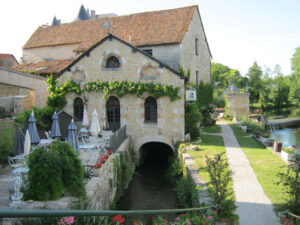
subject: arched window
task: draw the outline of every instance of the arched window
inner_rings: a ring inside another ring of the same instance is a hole
[[[145,101],[145,122],[156,123],[157,123],[157,104],[156,99],[152,97],[148,97]]]
[[[109,125],[109,130],[111,130],[114,132],[120,128],[120,103],[117,97],[113,96],[110,96],[108,100],[106,106],[108,123]]]
[[[74,104],[74,120],[77,121],[82,121],[83,117],[83,113],[84,109],[83,100],[81,98],[77,97],[76,99],[75,97]]]
[[[120,63],[118,58],[114,56],[112,56],[108,58],[106,62],[106,68],[118,68],[120,67]]]

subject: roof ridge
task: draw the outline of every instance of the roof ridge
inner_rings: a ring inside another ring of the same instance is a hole
[[[99,17],[94,19],[84,20],[75,21],[64,23],[58,24],[60,25],[52,26],[48,26],[40,25],[39,27],[47,28],[50,27],[56,27],[60,26],[65,25],[76,23],[86,23],[94,20],[101,20],[109,18],[114,18],[118,17],[118,18],[122,17],[126,17],[135,15],[144,14],[168,11],[172,11],[181,9],[190,8],[196,8],[199,6],[197,5],[190,5],[192,6],[187,6],[175,8],[170,9],[156,10],[150,11],[140,12],[129,14],[114,16],[103,17]]]

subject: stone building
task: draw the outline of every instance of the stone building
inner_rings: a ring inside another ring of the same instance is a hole
[[[25,110],[31,109],[33,106],[38,107],[45,107],[48,95],[48,85],[45,78],[37,76],[0,67],[0,106],[5,108],[7,111],[11,112],[20,113]]]
[[[173,142],[184,140],[184,77],[173,69],[141,50],[113,35],[109,34],[82,54],[68,66],[57,75],[57,81],[60,86],[69,79],[80,83],[81,88],[90,81],[97,81],[102,82],[109,81],[124,81],[159,84],[166,85],[171,85],[179,90],[177,100],[171,101],[169,96],[157,97],[153,97],[149,92],[145,92],[140,98],[135,94],[126,93],[124,96],[120,97],[115,93],[105,97],[103,91],[85,91],[80,95],[73,92],[68,92],[65,96],[67,103],[63,110],[74,117],[80,124],[84,103],[87,110],[88,115],[91,119],[92,112],[96,109],[101,119],[106,112],[108,118],[108,122],[111,129],[116,130],[124,125],[127,125],[127,133],[131,137],[136,154],[138,157],[141,147],[145,144],[151,142],[158,142],[167,145],[173,150]],[[100,126],[103,127],[103,120],[100,119]]]
[[[0,52],[0,67],[6,68],[8,69],[18,65],[19,64],[15,57],[13,56],[15,55],[9,54],[1,54]]]
[[[241,93],[240,90],[232,85],[231,84],[224,92],[225,98],[227,99],[228,103],[228,111],[229,115],[234,116],[236,115],[239,119],[240,118],[244,116],[248,116],[249,114],[249,93]]]
[[[74,22],[62,24],[55,23],[55,26],[40,26],[32,35],[23,48],[23,64],[15,68],[16,70],[38,71],[36,72],[43,75],[43,70],[55,74],[61,70],[74,59],[107,35],[109,28],[109,32],[152,56],[178,72],[181,65],[186,70],[191,69],[191,81],[198,84],[201,79],[205,82],[210,82],[211,78],[210,68],[211,60],[211,54],[200,15],[198,6],[189,6],[187,7],[157,11],[140,13],[122,16],[92,17],[93,19],[88,18]],[[78,17],[82,14],[88,14],[81,8]],[[105,24],[111,25],[111,27],[103,26]]]

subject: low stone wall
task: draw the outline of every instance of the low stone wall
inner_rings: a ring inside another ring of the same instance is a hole
[[[5,111],[8,112],[13,112],[14,110],[14,97],[12,96],[1,96],[0,99],[0,107],[6,108],[5,109]]]
[[[197,169],[195,169],[194,165],[195,163],[193,159],[190,155],[186,153],[182,153],[182,158],[188,173],[192,180],[195,186],[200,187],[200,191],[199,202],[200,204],[205,203],[210,203],[212,199],[209,196],[208,189],[208,185],[206,181],[201,177],[200,176]]]
[[[126,138],[118,149],[116,153],[112,154],[99,170],[98,172],[98,176],[94,177],[90,180],[88,182],[85,188],[89,202],[88,208],[92,209],[105,210],[109,210],[110,206],[114,199],[116,191],[116,183],[114,183],[114,158],[119,156],[121,152],[125,152],[125,154],[129,154],[130,142],[130,138]],[[29,201],[23,201],[17,204],[11,203],[10,208],[27,209],[70,209],[71,207],[77,199],[73,197],[64,197],[60,199],[53,201],[46,201],[44,202],[28,200]]]

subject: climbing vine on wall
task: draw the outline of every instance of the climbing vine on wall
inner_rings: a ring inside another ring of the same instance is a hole
[[[61,86],[58,85],[56,80],[51,76],[46,80],[50,87],[48,89],[50,93],[48,101],[56,102],[55,99],[58,99],[70,92],[75,93],[79,95],[84,94],[84,92],[96,92],[101,91],[104,93],[104,97],[106,100],[109,95],[114,94],[119,97],[123,97],[127,94],[135,95],[140,98],[147,92],[151,94],[155,98],[159,98],[164,96],[168,96],[172,102],[180,98],[179,94],[180,87],[174,87],[171,85],[164,85],[160,83],[156,83],[152,82],[148,83],[139,82],[123,81],[110,81],[112,82],[104,81],[89,81],[88,83],[81,85],[81,83],[70,80],[65,81]]]

